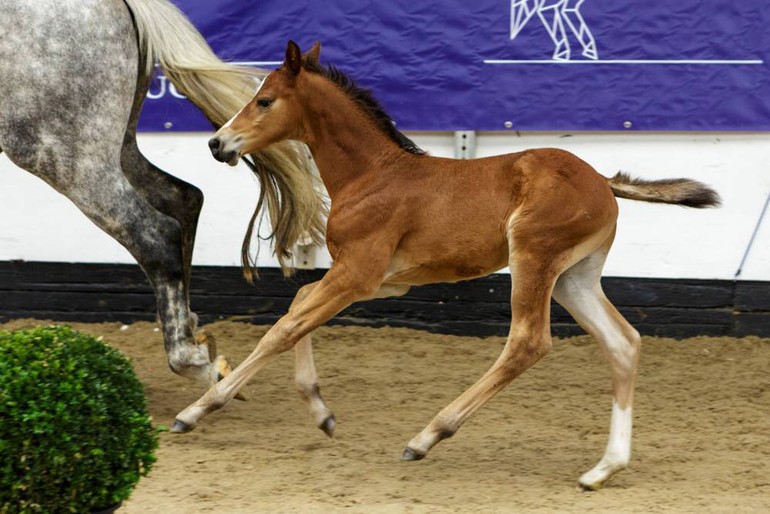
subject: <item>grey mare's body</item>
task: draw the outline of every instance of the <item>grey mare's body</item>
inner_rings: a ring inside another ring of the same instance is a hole
[[[155,291],[169,363],[175,372],[208,380],[217,373],[207,346],[194,344],[195,320],[189,310],[188,287],[191,260],[197,221],[204,197],[198,189],[159,170],[138,151],[135,136],[137,118],[149,84],[130,11],[122,0],[3,0],[0,7],[0,148],[16,165],[41,178],[76,204],[93,222],[128,249],[146,273]]]

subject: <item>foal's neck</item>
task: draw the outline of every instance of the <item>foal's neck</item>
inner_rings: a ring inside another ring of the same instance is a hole
[[[375,171],[390,159],[394,159],[405,152],[378,127],[375,121],[358,106],[355,101],[335,85],[320,77],[311,77],[312,87],[308,88],[304,96],[307,111],[306,132],[306,141],[313,155],[324,183],[331,198],[346,184],[358,177]]]

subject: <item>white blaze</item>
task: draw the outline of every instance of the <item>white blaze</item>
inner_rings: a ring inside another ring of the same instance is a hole
[[[240,111],[230,119],[222,126],[220,130],[227,128],[232,124],[233,120],[241,114],[248,104],[247,104],[242,107]],[[254,94],[255,97],[262,88],[266,81],[267,75],[259,84]]]

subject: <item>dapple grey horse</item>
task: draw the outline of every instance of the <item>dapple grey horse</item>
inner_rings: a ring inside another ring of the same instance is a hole
[[[235,67],[220,61],[181,12],[166,0],[1,0],[0,9],[0,148],[15,164],[37,176],[71,200],[94,223],[124,246],[140,264],[154,289],[169,364],[173,372],[211,384],[230,371],[225,357],[218,355],[210,337],[196,340],[197,318],[189,309],[189,280],[195,233],[203,198],[202,191],[158,169],[139,152],[135,136],[138,117],[157,61],[171,82],[219,126],[232,117],[253,94],[264,71]],[[262,183],[260,206],[265,198],[271,214],[278,256],[283,259],[299,237],[322,238],[321,208],[313,184],[312,170],[301,148],[293,144],[273,148],[253,156],[252,168]]]

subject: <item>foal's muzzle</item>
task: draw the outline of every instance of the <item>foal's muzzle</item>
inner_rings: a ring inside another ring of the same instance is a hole
[[[240,156],[236,150],[227,150],[225,144],[219,137],[215,136],[208,141],[208,145],[213,156],[217,160],[221,162],[225,162],[233,166],[236,164]]]

